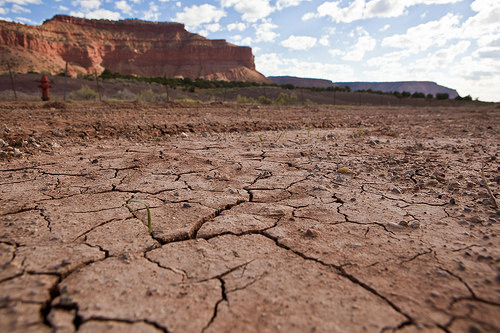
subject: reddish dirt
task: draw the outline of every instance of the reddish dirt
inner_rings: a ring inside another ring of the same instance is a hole
[[[500,186],[498,155],[500,143],[500,114],[498,109],[476,108],[305,107],[241,106],[232,104],[58,103],[0,103],[0,311],[0,331],[5,332],[482,332],[500,332],[500,214],[486,188],[498,197]],[[133,198],[149,205],[152,218],[152,234],[147,233],[145,205],[137,202],[124,203]]]

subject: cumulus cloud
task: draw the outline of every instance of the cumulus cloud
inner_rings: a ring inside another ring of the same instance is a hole
[[[80,7],[82,11],[89,11],[98,9],[101,5],[101,1],[99,0],[77,0],[72,2],[72,5],[76,7]]]
[[[246,24],[240,22],[238,23],[232,23],[227,25],[227,30],[230,31],[236,30],[239,31],[244,31],[246,28]]]
[[[278,10],[282,10],[282,9],[294,6],[296,6],[300,5],[301,2],[306,1],[312,1],[310,0],[278,0],[276,3],[276,7]]]
[[[285,47],[291,50],[307,50],[315,46],[317,41],[317,38],[308,36],[296,36],[292,35],[287,39],[282,41],[280,44]]]
[[[323,35],[319,40],[319,44],[323,46],[329,46],[330,42],[329,41],[329,36],[327,35]]]
[[[14,4],[11,9],[13,13],[30,13],[31,11],[32,10],[28,9],[16,4]]]
[[[11,3],[16,4],[21,6],[30,5],[37,5],[42,4],[42,0],[4,0],[3,3]],[[25,19],[26,21],[26,18],[22,18]]]
[[[78,17],[83,17],[89,19],[98,19],[117,20],[121,18],[120,13],[104,9],[97,9],[97,10],[85,12],[86,13],[72,11],[71,10],[70,15]]]
[[[117,1],[115,4],[115,8],[116,8],[122,12],[122,13],[130,15],[132,12],[132,7],[124,0],[120,0],[122,1]]]
[[[405,34],[398,34],[386,37],[382,41],[381,45],[397,48],[403,48],[411,50],[414,52],[425,50],[432,46],[442,46],[449,40],[455,38],[460,35],[461,30],[459,25],[461,17],[450,13],[440,19],[435,21],[431,21],[408,29]]]
[[[143,15],[142,19],[146,20],[157,21],[158,21],[159,13],[159,8],[155,3],[151,1],[149,4],[149,6],[148,10],[144,11],[143,10]]]
[[[199,6],[195,5],[191,7],[185,7],[183,12],[177,13],[175,19],[176,21],[184,23],[187,26],[191,28],[196,28],[202,24],[207,23],[217,22],[223,17],[227,15],[224,10],[219,9],[212,5],[204,4]]]
[[[398,0],[373,0],[369,1],[363,0],[355,0],[346,6],[342,6],[343,1],[335,1],[325,2],[320,5],[315,12],[306,13],[302,18],[304,20],[320,17],[326,17],[335,22],[339,22],[348,23],[359,20],[378,17],[397,17],[406,14],[409,7],[420,4],[424,4],[428,5],[433,4],[446,4],[458,2],[462,0],[408,0],[404,1]]]
[[[238,13],[242,14],[242,20],[249,22],[255,22],[259,20],[259,19],[263,19],[270,15],[275,9],[270,5],[270,0],[250,0],[252,1],[244,0],[221,0],[222,7],[233,7]]]
[[[366,52],[371,51],[375,48],[376,44],[376,40],[372,37],[365,31],[362,36],[359,37],[355,45],[351,47],[347,53],[342,57],[343,60],[352,61],[359,61],[363,59]]]
[[[267,20],[263,20],[263,23],[253,25],[256,31],[256,42],[273,42],[279,35],[279,33],[277,33],[271,30],[278,28],[278,26],[277,25],[272,23],[270,19]]]

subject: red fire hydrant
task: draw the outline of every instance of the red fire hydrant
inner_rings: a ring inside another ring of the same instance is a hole
[[[49,83],[49,81],[46,75],[44,74],[43,73],[41,80],[41,84],[37,87],[40,87],[42,90],[42,99],[43,101],[47,101],[50,99],[49,94],[49,88],[53,88],[52,87]]]

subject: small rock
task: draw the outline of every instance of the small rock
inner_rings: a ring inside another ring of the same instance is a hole
[[[345,180],[345,177],[344,177],[340,175],[336,177],[336,181],[339,182],[341,182]]]
[[[54,148],[61,148],[61,145],[56,142],[52,142],[51,146]]]
[[[395,188],[394,188],[390,191],[396,194],[401,194],[401,191],[399,189]]]
[[[6,147],[10,145],[5,141],[2,139],[0,139],[0,148]]]
[[[309,238],[315,238],[319,236],[319,233],[317,231],[310,229],[307,230],[307,231],[303,233],[303,236]]]
[[[468,225],[468,222],[464,220],[460,220],[459,219],[458,224],[463,225]]]
[[[285,215],[284,211],[280,210],[274,210],[270,211],[268,215],[271,216],[283,216]]]
[[[497,215],[500,215],[500,210],[499,208],[496,212]]]
[[[400,220],[399,225],[404,227],[408,227],[408,225],[409,225],[407,221],[401,221]]]
[[[21,156],[22,154],[22,153],[18,148],[14,148],[13,152],[13,156],[16,157]]]
[[[478,217],[476,216],[472,216],[474,217],[469,218],[469,222],[474,223],[482,223],[482,219],[481,219]]]
[[[460,271],[464,271],[466,269],[465,265],[461,262],[456,263],[458,264],[458,268]]]
[[[184,132],[183,131],[180,135],[182,136],[180,137],[187,138],[190,136]]]
[[[450,198],[449,204],[450,202],[451,205],[455,205],[456,204],[456,200],[454,198]]]
[[[429,294],[433,297],[439,297],[440,295],[437,291],[433,291]]]
[[[415,229],[418,228],[419,228],[420,224],[420,222],[416,220],[415,220],[410,223],[409,224],[410,227]]]
[[[351,170],[347,167],[342,167],[338,169],[337,172],[343,174],[351,173]]]

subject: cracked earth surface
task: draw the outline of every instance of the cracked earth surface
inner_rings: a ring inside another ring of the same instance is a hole
[[[33,104],[0,104],[3,141],[22,153],[14,158],[7,148],[0,169],[0,332],[472,332],[500,332],[500,216],[482,180],[481,169],[494,196],[499,194],[500,115],[498,110],[462,108],[287,107],[249,107],[234,105],[123,104],[51,105]],[[132,197],[149,205],[152,218],[152,234],[147,232],[145,206],[133,201],[129,204],[135,215],[123,204]]]

